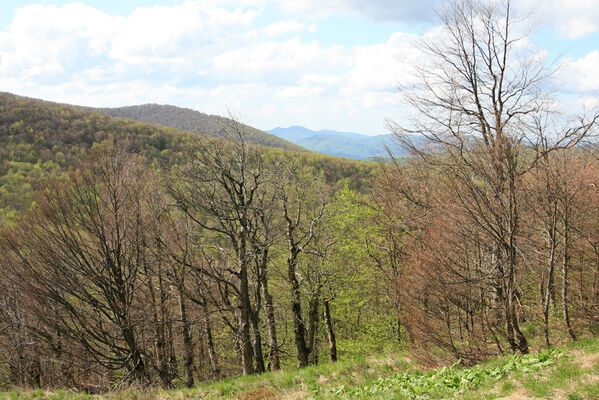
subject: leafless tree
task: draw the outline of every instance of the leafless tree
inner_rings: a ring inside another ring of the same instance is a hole
[[[308,365],[311,350],[308,341],[306,324],[302,312],[302,294],[298,272],[299,257],[311,243],[325,213],[325,209],[327,204],[326,193],[314,190],[315,180],[298,165],[291,162],[287,167],[286,176],[278,190],[281,202],[282,217],[285,223],[285,235],[288,248],[287,253],[287,278],[291,291],[291,309],[294,327],[294,339],[297,355],[298,367],[302,368]]]
[[[207,269],[202,269],[208,277],[228,286],[236,298],[237,325],[241,354],[242,369],[244,374],[263,371],[262,352],[259,330],[253,329],[254,338],[252,342],[252,325],[256,327],[256,319],[259,308],[252,299],[251,283],[261,281],[252,278],[253,266],[256,260],[265,256],[256,246],[258,236],[262,234],[260,222],[263,210],[258,206],[265,193],[268,175],[265,170],[261,152],[247,143],[245,126],[234,119],[222,126],[221,136],[227,140],[207,140],[189,152],[189,164],[177,174],[169,190],[178,208],[186,214],[200,228],[214,235],[216,244],[220,244],[224,239],[233,250],[235,265],[231,268],[225,267],[220,271],[229,276],[211,274]],[[260,296],[260,291],[255,289],[254,294]],[[258,362],[254,365],[253,360],[257,358]]]
[[[547,153],[560,148],[572,148],[594,128],[598,115],[583,117],[563,127],[545,88],[551,74],[539,53],[527,44],[528,31],[525,25],[528,17],[516,18],[510,1],[492,2],[473,0],[458,0],[448,4],[439,14],[443,25],[442,36],[420,43],[425,62],[415,67],[418,83],[412,87],[402,89],[403,96],[415,112],[415,117],[408,124],[388,122],[399,141],[438,176],[445,176],[453,187],[455,198],[452,206],[460,217],[454,223],[463,223],[463,216],[494,245],[486,274],[496,277],[496,296],[503,303],[506,338],[512,350],[527,353],[529,349],[527,339],[520,328],[518,276],[521,262],[519,253],[522,177]],[[424,139],[419,145],[413,141],[414,135]]]
[[[153,220],[147,212],[145,201],[151,186],[145,184],[149,178],[134,156],[115,148],[99,153],[82,171],[71,174],[66,182],[56,182],[41,193],[38,199],[39,207],[28,216],[15,231],[7,235],[4,243],[11,258],[10,262],[23,296],[27,296],[30,302],[28,309],[43,325],[71,344],[62,350],[85,362],[90,361],[108,370],[127,369],[126,377],[142,385],[150,382],[150,361],[147,347],[142,339],[143,333],[144,309],[139,302],[138,291],[146,282],[144,267],[153,261],[145,245],[152,239],[146,234],[153,231]]]

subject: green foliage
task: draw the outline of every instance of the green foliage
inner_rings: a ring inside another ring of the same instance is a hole
[[[99,108],[90,110],[114,117],[125,118],[138,121],[161,125],[184,131],[203,134],[218,137],[223,124],[227,123],[229,119],[218,116],[205,114],[194,110],[167,105],[149,104],[114,108]],[[307,151],[301,147],[275,136],[260,130],[246,126],[248,143],[265,146],[282,148],[286,150],[301,151]],[[154,139],[156,148],[163,149],[168,146],[168,140],[162,136],[158,135]],[[144,124],[135,125],[141,132],[144,128]]]
[[[155,169],[168,169],[175,165],[182,165],[186,158],[186,150],[199,141],[214,140],[206,136],[179,131],[172,128],[107,116],[80,108],[21,97],[0,92],[0,193],[0,225],[14,221],[20,211],[25,210],[31,205],[36,191],[52,178],[61,179],[69,168],[76,168],[92,148],[108,143],[118,142],[144,157],[148,164]],[[266,159],[274,162],[282,156],[297,159],[302,164],[321,172],[328,184],[338,187],[348,183],[353,189],[364,189],[376,164],[363,163],[305,152],[291,152],[278,148],[262,148]],[[248,126],[248,142],[297,150],[301,148]],[[207,125],[206,133],[219,135],[211,130],[216,122],[226,120],[219,117],[208,116],[214,123]],[[256,131],[275,141],[260,140]]]
[[[537,372],[544,368],[554,364],[556,359],[563,354],[558,350],[547,350],[541,353],[522,356],[515,355],[495,363],[482,364],[469,368],[460,368],[458,362],[451,366],[425,372],[417,371],[406,371],[387,378],[380,378],[373,383],[354,387],[341,386],[320,391],[316,389],[314,396],[320,398],[345,398],[349,399],[370,398],[378,398],[385,399],[389,398],[406,399],[433,398],[444,398],[453,397],[468,390],[495,383],[509,375]]]
[[[25,399],[32,398],[55,399],[130,399],[163,398],[180,399],[193,398],[224,399],[267,398],[274,393],[280,399],[302,398],[321,399],[432,399],[436,398],[477,399],[488,399],[510,397],[517,391],[530,398],[554,398],[558,389],[568,399],[595,399],[599,397],[599,388],[593,368],[584,368],[580,366],[581,357],[589,356],[595,358],[598,353],[599,339],[584,339],[565,346],[561,349],[546,350],[540,353],[523,356],[509,356],[467,368],[461,368],[458,363],[451,366],[428,370],[417,370],[397,357],[359,358],[307,367],[301,370],[292,369],[228,379],[202,384],[192,389],[142,391],[131,388],[98,396],[67,392],[21,391],[0,392],[0,399]]]

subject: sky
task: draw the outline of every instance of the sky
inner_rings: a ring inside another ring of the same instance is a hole
[[[441,0],[86,0],[0,0],[0,91],[65,103],[98,107],[112,107],[148,103],[171,104],[211,114],[226,115],[229,110],[242,118],[244,122],[261,129],[302,125],[314,130],[327,129],[374,134],[386,134],[385,119],[400,119],[404,110],[397,86],[410,81],[410,63],[419,56],[415,44],[419,38],[437,31],[439,22],[435,12]],[[533,10],[536,28],[529,40],[559,68],[554,78],[555,94],[566,109],[576,111],[599,106],[599,0],[512,0],[519,10]]]

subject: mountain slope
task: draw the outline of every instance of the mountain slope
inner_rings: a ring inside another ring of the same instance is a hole
[[[170,105],[148,104],[113,108],[92,108],[91,110],[114,117],[125,118],[138,121],[161,125],[174,128],[178,130],[204,134],[218,137],[218,132],[222,129],[222,125],[227,123],[228,119],[220,116],[206,114],[191,109],[178,107]],[[248,137],[248,141],[253,144],[281,148],[286,150],[305,151],[303,148],[278,137],[252,127],[246,125],[246,130]]]
[[[131,151],[141,155],[151,164],[165,167],[185,163],[186,149],[199,141],[214,139],[203,135],[180,131],[172,128],[120,118],[115,118],[78,107],[38,100],[0,92],[0,224],[14,220],[19,212],[29,207],[33,198],[33,193],[52,177],[61,177],[70,168],[76,167],[81,160],[85,158],[90,148],[104,141],[126,141]],[[322,171],[327,181],[333,184],[346,177],[354,188],[363,187],[374,167],[373,163],[364,163],[307,152],[288,151],[278,148],[265,147],[262,149],[275,155],[286,154],[294,158],[300,158],[303,163]]]
[[[293,126],[288,128],[283,128],[279,127],[266,131],[272,134],[303,147],[307,149],[330,155],[358,159],[363,159],[387,156],[387,151],[385,145],[389,146],[396,155],[404,155],[405,151],[393,141],[393,136],[389,134],[372,136],[349,132],[342,132],[330,130],[325,130],[313,131],[307,128],[300,126]]]

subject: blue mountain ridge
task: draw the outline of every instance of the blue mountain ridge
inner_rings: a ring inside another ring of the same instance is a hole
[[[388,155],[384,145],[390,146],[395,155],[403,155],[405,152],[400,146],[395,143],[391,134],[377,135],[372,136],[351,132],[343,132],[331,130],[322,130],[314,131],[302,126],[293,126],[286,128],[278,127],[267,131],[267,132],[293,143],[301,146],[310,150],[330,155],[358,159],[365,159],[375,157],[385,157]]]

